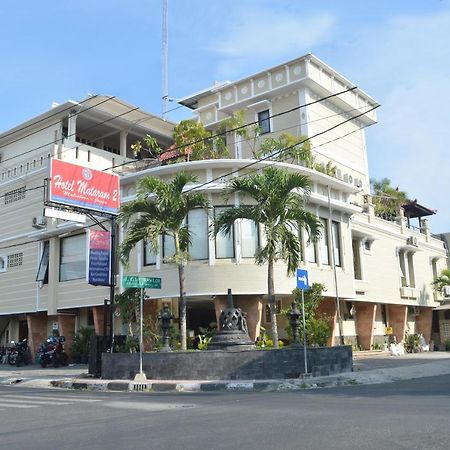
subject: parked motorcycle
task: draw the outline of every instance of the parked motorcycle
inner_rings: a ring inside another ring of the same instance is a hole
[[[27,343],[27,339],[23,339],[22,341],[15,343],[17,342],[12,341],[9,349],[8,358],[8,362],[10,365],[14,365],[18,367],[22,365],[27,365],[31,363],[31,355]]]
[[[64,336],[56,337],[51,335],[41,346],[38,351],[39,355],[39,360],[41,367],[45,368],[49,365],[53,365],[53,367],[66,366],[68,365],[68,357],[64,349],[64,344],[65,340]]]

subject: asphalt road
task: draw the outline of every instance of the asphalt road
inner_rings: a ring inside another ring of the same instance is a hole
[[[71,391],[30,389],[18,386],[0,386],[0,448],[9,450],[46,449],[70,450],[121,449],[184,449],[321,449],[448,449],[450,440],[450,375],[381,385],[353,386],[285,393],[260,393],[162,394]]]

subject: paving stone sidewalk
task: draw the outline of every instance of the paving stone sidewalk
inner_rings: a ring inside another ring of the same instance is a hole
[[[90,378],[87,374],[87,367],[83,365],[73,365],[58,369],[51,368],[45,369],[35,366],[16,368],[0,364],[0,385],[9,385],[55,389],[59,388],[110,391],[181,392],[202,392],[225,391],[258,392],[288,391],[360,384],[377,384],[409,379],[450,374],[450,353],[436,352],[406,355],[399,357],[392,357],[388,353],[360,352],[354,355],[354,371],[337,375],[322,377],[307,377],[284,380],[228,380],[218,381],[196,380],[148,380],[144,383],[138,383],[128,380],[106,380]]]

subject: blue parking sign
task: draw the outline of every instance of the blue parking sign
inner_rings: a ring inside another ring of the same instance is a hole
[[[305,290],[309,289],[308,272],[306,269],[297,269],[296,273],[297,281],[297,288],[304,290]]]

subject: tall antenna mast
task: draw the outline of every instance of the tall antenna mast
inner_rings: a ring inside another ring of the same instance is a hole
[[[168,0],[163,0],[163,17],[162,40],[162,104],[162,118],[166,119],[168,108],[169,101],[168,90],[168,25]]]

